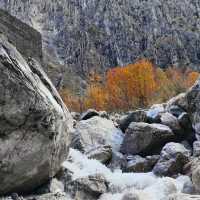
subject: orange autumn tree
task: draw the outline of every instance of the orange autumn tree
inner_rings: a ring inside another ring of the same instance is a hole
[[[155,92],[156,88],[156,83],[154,77],[154,68],[152,64],[147,60],[143,59],[134,64],[131,64],[124,67],[119,67],[109,70],[107,74],[106,81],[106,89],[108,90],[109,98],[109,102],[111,102],[111,107],[114,107],[116,109],[130,109],[134,107],[143,107],[147,105],[149,97]]]
[[[143,59],[133,64],[130,64],[126,66],[122,67],[116,67],[112,69],[108,70],[105,76],[100,75],[94,71],[91,72],[88,78],[88,85],[86,89],[85,94],[82,96],[73,95],[70,90],[64,89],[60,91],[62,97],[67,106],[71,109],[70,110],[81,112],[89,108],[94,108],[97,110],[118,111],[125,111],[139,108],[149,106],[152,104],[164,102],[180,93],[185,91],[188,88],[193,85],[196,80],[199,76],[199,73],[183,68],[182,69],[174,67],[167,68],[166,70],[160,68],[154,67],[152,63],[145,59]]]
[[[97,73],[93,71],[93,72],[90,73],[89,78],[89,85],[87,88],[84,100],[84,104],[87,109],[89,108],[93,108],[97,110],[105,110],[107,102],[107,96],[106,91],[103,86],[102,81],[102,77]]]
[[[83,106],[83,102],[82,98],[73,94],[69,89],[65,88],[61,90],[59,91],[61,92],[59,92],[64,102],[68,107],[70,111],[74,111],[81,112],[85,109]]]
[[[189,73],[188,73],[186,81],[186,87],[190,87],[195,83],[198,78],[200,74],[197,72],[191,72]]]

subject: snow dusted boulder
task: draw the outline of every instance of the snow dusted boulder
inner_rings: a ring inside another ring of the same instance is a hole
[[[183,134],[184,136],[183,131],[180,125],[178,120],[175,116],[168,112],[164,113],[163,112],[160,116],[161,123],[160,121],[160,123],[165,125],[171,128],[172,131],[178,136],[182,134],[183,137]]]
[[[88,152],[93,149],[100,146],[109,145],[112,147],[113,151],[117,151],[119,150],[124,137],[122,132],[114,126],[113,122],[110,120],[96,116],[90,119],[81,121],[77,124],[75,132],[79,136],[80,142],[85,152]]]
[[[140,156],[137,155],[133,156],[128,156],[128,160],[126,168],[127,173],[128,172],[148,172],[152,171],[152,170],[154,166],[158,160],[160,156],[149,156],[145,158],[144,158]]]
[[[165,108],[164,104],[156,104],[152,106],[146,113],[148,120],[148,122],[153,123],[159,123],[160,121],[160,114],[165,112]]]
[[[134,155],[139,154],[145,154],[149,155],[154,153],[154,151],[160,149],[166,143],[173,140],[175,136],[171,129],[167,126],[159,124],[149,124],[141,122],[135,123],[137,122],[132,122],[134,123],[131,123],[126,132],[121,148],[121,152],[125,154],[130,154]]]
[[[161,156],[159,160],[155,166],[154,167],[153,171],[156,175],[165,176],[172,176],[182,172],[184,165],[188,163],[189,162],[189,158],[191,154],[189,150],[185,148],[182,144],[176,143],[171,142],[171,143],[166,144],[163,148],[161,152]]]
[[[99,116],[99,112],[93,109],[88,109],[87,111],[83,113],[80,117],[80,120],[87,120],[95,116]]]
[[[122,131],[125,132],[128,127],[131,124],[129,123],[136,122],[146,122],[147,120],[146,112],[142,110],[138,110],[138,111],[131,112],[131,113],[119,120],[119,126]]]
[[[67,188],[67,192],[71,194],[71,196],[73,199],[82,200],[97,200],[100,196],[102,194],[106,193],[108,190],[108,184],[104,176],[100,174],[95,174],[97,175],[90,175],[86,177],[80,178],[79,178],[68,183]]]
[[[42,184],[55,175],[60,168],[61,164],[65,159],[67,155],[69,145],[71,141],[70,133],[72,125],[72,121],[71,116],[62,101],[58,93],[40,67],[37,63],[32,60],[27,63],[18,51],[9,43],[5,39],[0,37],[0,123],[0,195],[11,192],[28,192]]]
[[[104,145],[106,146],[100,146],[90,150],[91,151],[87,152],[87,157],[90,159],[94,159],[99,161],[104,164],[110,163],[109,162],[112,158],[112,147],[108,145]]]

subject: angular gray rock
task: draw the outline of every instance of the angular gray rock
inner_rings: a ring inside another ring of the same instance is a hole
[[[108,190],[108,183],[104,177],[104,176],[100,174],[95,174],[97,175],[89,176],[84,178],[80,178],[73,181],[69,182],[67,186],[67,190],[71,195],[73,199],[82,200],[97,200],[100,195],[106,193]]]
[[[95,111],[97,110],[92,109],[88,109],[87,111],[83,113],[80,117],[80,120],[87,120],[95,116],[99,116],[99,112]]]
[[[28,192],[42,184],[55,175],[60,168],[61,164],[67,156],[68,148],[71,141],[70,133],[72,126],[72,120],[70,115],[57,92],[38,64],[30,59],[28,64],[21,55],[4,37],[0,37],[0,124],[0,195],[10,192]]]
[[[119,120],[119,126],[122,131],[125,132],[129,125],[133,122],[145,122],[147,121],[147,117],[146,112],[142,110],[140,110],[132,112],[123,118]]]
[[[130,154],[134,155],[139,154],[148,154],[146,155],[152,154],[157,150],[161,148],[166,143],[172,141],[175,137],[175,136],[171,129],[167,126],[159,124],[149,124],[141,122],[135,123],[137,122],[132,122],[129,126],[126,132],[121,148],[121,152],[125,154]]]
[[[149,156],[145,158],[144,158],[140,156],[136,155],[137,156],[129,156],[128,159],[127,165],[125,170],[128,172],[148,172],[152,171],[152,170],[154,166],[157,162],[158,161],[160,156]]]
[[[120,129],[117,129],[114,125],[114,123],[110,120],[96,116],[87,120],[83,120],[77,123],[76,127],[75,128],[75,133],[77,136],[77,143],[79,140],[79,142],[82,147],[83,151],[88,152],[92,149],[93,149],[100,146],[109,145],[111,146],[113,151],[118,151],[120,148],[124,136]]]
[[[163,104],[157,104],[153,105],[146,113],[147,113],[147,118],[149,123],[160,123],[160,115],[165,112],[165,105]]]
[[[184,165],[188,163],[189,162],[190,152],[189,150],[185,148],[182,144],[176,143],[171,142],[171,143],[166,144],[163,148],[161,152],[161,156],[159,160],[155,166],[154,165],[153,171],[156,175],[165,176],[172,176],[182,172]]]
[[[172,131],[178,136],[182,135],[183,138],[184,132],[181,127],[178,120],[175,116],[168,112],[165,113],[162,113],[160,117],[160,121],[161,121],[160,123],[165,125],[171,128]]]
[[[111,162],[112,156],[112,147],[108,145],[106,147],[106,145],[104,146],[100,146],[96,148],[92,149],[88,152],[86,154],[89,159],[94,159],[99,161],[104,164],[108,164],[109,162],[110,160]]]

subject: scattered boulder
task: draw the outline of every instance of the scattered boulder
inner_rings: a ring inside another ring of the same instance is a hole
[[[28,64],[18,51],[9,43],[5,39],[0,37],[0,119],[0,191],[0,195],[6,194],[12,192],[29,192],[46,182],[56,174],[60,168],[61,164],[67,156],[68,152],[68,148],[71,141],[72,118],[61,99],[58,93],[36,61],[29,59]]]
[[[110,145],[106,145],[104,146],[100,146],[90,150],[90,151],[86,153],[88,154],[86,154],[89,159],[94,159],[99,161],[104,164],[110,163],[109,162],[112,158],[112,147]]]
[[[109,145],[111,146],[113,151],[118,151],[120,148],[124,136],[122,132],[114,126],[114,123],[110,120],[96,116],[90,119],[81,121],[76,125],[76,129],[75,131],[77,136],[76,141],[80,140],[81,145],[84,151],[84,152],[88,152],[93,149],[100,146]]]
[[[168,112],[164,113],[162,113],[160,118],[161,122],[161,124],[163,124],[171,128],[171,129],[177,136],[181,135],[183,138],[184,133],[183,135],[183,131],[180,125],[178,120],[175,116]]]
[[[182,93],[170,99],[166,104],[166,110],[169,111],[171,107],[176,106],[177,106],[185,111],[188,111],[188,107],[189,105],[187,99],[187,95],[186,93]]]
[[[175,136],[171,129],[168,126],[159,124],[149,124],[141,122],[135,123],[137,122],[132,122],[128,128],[126,132],[124,140],[121,147],[121,152],[128,155],[129,154],[135,155],[138,154],[144,155],[147,154],[147,155],[152,154],[157,150],[161,148],[164,144],[173,140]]]
[[[153,168],[156,163],[159,159],[159,156],[149,156],[145,158],[144,158],[140,156],[136,155],[137,156],[128,156],[128,160],[126,168],[127,173],[128,172],[150,172]]]
[[[168,109],[166,110],[174,116],[178,118],[181,114],[185,112],[182,108],[176,105],[171,105],[171,106],[167,108]]]
[[[111,161],[110,162],[108,166],[110,169],[114,171],[115,170],[120,169],[118,170],[123,170],[123,172],[125,168],[126,170],[127,162],[127,161],[124,155],[119,152],[113,152]]]
[[[153,105],[146,113],[147,113],[147,121],[150,123],[160,123],[160,114],[165,112],[165,108],[164,104],[157,104]]]
[[[193,144],[193,156],[195,157],[199,157],[200,155],[200,141],[195,141]]]
[[[142,110],[138,110],[138,111],[131,112],[131,113],[124,117],[125,118],[120,119],[119,124],[120,129],[124,132],[125,132],[129,125],[133,122],[145,122],[147,121],[147,117],[146,112]]]
[[[189,162],[190,152],[189,150],[185,148],[182,144],[176,143],[171,142],[171,143],[166,144],[163,148],[161,152],[161,156],[159,160],[155,166],[154,165],[153,171],[156,175],[163,176],[172,176],[182,172],[184,165]]]
[[[86,120],[90,119],[95,116],[99,116],[99,112],[93,109],[88,109],[87,111],[83,113],[80,117],[80,120]]]
[[[200,165],[199,159],[198,162],[194,165],[193,163],[192,170],[192,181],[196,190],[196,191],[200,192],[200,167],[199,163]]]
[[[106,180],[103,175],[99,174],[97,174],[93,176],[92,175],[87,177],[81,178],[75,180],[70,182],[67,187],[68,193],[69,191],[72,197],[72,198],[80,200],[97,200],[100,196],[102,194],[107,192],[108,190],[108,184]]]
[[[187,109],[185,109],[189,115],[192,123],[192,127],[193,127],[196,134],[196,137],[199,141],[200,137],[200,78],[191,89],[186,93],[185,98],[185,102],[187,105]]]

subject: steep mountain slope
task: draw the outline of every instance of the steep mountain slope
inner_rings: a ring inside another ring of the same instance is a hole
[[[158,66],[165,67],[172,64],[181,66],[188,65],[193,68],[199,69],[200,59],[200,2],[197,0],[103,0],[25,0],[0,0],[0,7],[7,10],[11,13],[32,26],[42,33],[44,49],[48,55],[48,60],[53,57],[57,61],[62,64],[66,65],[68,69],[76,73],[84,79],[87,73],[93,69],[103,72],[106,68],[126,64],[132,62],[141,57],[147,57],[153,60]]]

